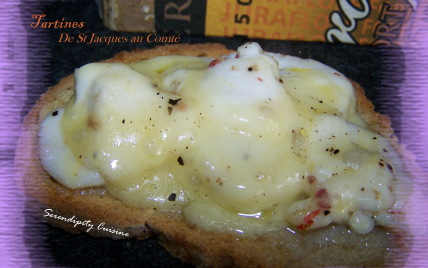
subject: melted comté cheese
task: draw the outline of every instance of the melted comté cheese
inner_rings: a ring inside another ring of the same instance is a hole
[[[40,156],[45,169],[60,183],[72,189],[104,185],[109,193],[131,207],[181,211],[189,222],[207,230],[253,236],[267,231],[294,226],[298,229],[308,230],[334,224],[346,224],[357,233],[369,233],[376,224],[389,226],[393,220],[393,210],[399,210],[401,202],[394,196],[394,176],[401,168],[397,156],[385,138],[371,131],[356,111],[356,96],[351,83],[339,72],[316,61],[264,52],[257,43],[247,43],[239,48],[237,52],[218,60],[185,56],[164,56],[127,65],[114,63],[92,63],[75,70],[75,93],[65,108],[56,109],[42,122],[39,133]]]

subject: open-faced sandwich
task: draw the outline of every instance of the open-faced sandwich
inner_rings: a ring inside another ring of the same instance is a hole
[[[403,217],[406,194],[411,188],[411,180],[406,171],[406,152],[393,134],[388,117],[376,113],[360,86],[337,71],[316,61],[264,52],[258,44],[249,42],[232,52],[218,44],[164,46],[149,50],[124,51],[108,61],[84,65],[42,95],[25,120],[15,159],[19,181],[28,195],[38,203],[52,224],[71,232],[85,232],[94,236],[109,236],[116,239],[133,237],[141,239],[153,236],[173,255],[195,266],[212,267],[378,266],[386,263],[401,265],[406,253],[405,238],[408,234]],[[72,218],[81,220],[81,225],[65,220]]]

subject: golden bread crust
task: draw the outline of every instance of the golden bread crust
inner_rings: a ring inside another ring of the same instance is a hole
[[[343,251],[344,259],[349,258],[350,263],[355,263],[359,256],[351,256],[356,250],[343,248],[339,245],[335,248],[322,248],[306,258],[299,260],[291,260],[286,249],[280,250],[273,249],[271,243],[264,242],[263,239],[239,239],[227,234],[215,234],[196,229],[186,223],[182,216],[172,213],[165,213],[150,209],[142,209],[127,207],[122,202],[106,193],[102,188],[98,188],[79,190],[71,190],[56,182],[43,168],[41,164],[38,149],[38,132],[40,124],[50,111],[57,108],[64,107],[74,92],[74,75],[72,74],[62,79],[56,86],[51,87],[40,98],[24,120],[23,129],[16,152],[15,165],[19,185],[24,189],[28,196],[34,198],[42,210],[49,208],[53,209],[52,213],[66,217],[76,216],[80,220],[90,220],[95,226],[104,221],[106,227],[129,233],[130,237],[141,239],[155,236],[171,254],[192,265],[204,267],[298,267],[304,265],[312,265],[315,260],[319,260],[330,251]],[[130,63],[163,55],[170,55],[175,54],[217,58],[223,55],[233,52],[220,44],[199,44],[193,45],[182,44],[178,45],[168,45],[148,50],[139,49],[129,52],[122,52],[104,62],[113,62]],[[389,118],[374,111],[374,107],[369,100],[365,97],[363,89],[356,83],[352,81],[357,94],[357,110],[367,124],[389,140],[397,150],[402,151],[397,139],[393,134]],[[84,232],[89,228],[82,226],[75,227],[71,224],[59,220],[49,219],[52,224],[72,233]],[[359,254],[373,254],[369,264],[376,265],[384,261],[384,251]],[[95,228],[88,233],[94,236],[109,236],[115,239],[124,238],[123,236],[100,231]],[[339,259],[330,263],[338,265],[345,265],[349,263]]]

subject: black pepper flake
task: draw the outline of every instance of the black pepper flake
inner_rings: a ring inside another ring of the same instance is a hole
[[[376,137],[371,138],[374,140],[375,140],[378,138]]]
[[[54,111],[53,113],[52,111],[52,116],[57,116],[58,115],[58,111]]]
[[[338,154],[340,151],[341,150],[337,149],[334,151],[334,154]]]
[[[169,201],[175,201],[176,199],[176,194],[175,193],[171,193],[171,194],[168,198]]]
[[[254,68],[250,67],[249,66],[248,71],[252,71],[253,69]]]
[[[388,169],[392,172],[394,172],[393,169],[393,167],[389,164],[387,164]]]
[[[125,119],[123,119],[122,121],[123,125],[125,123]]]
[[[385,152],[387,152],[387,150],[385,149],[382,150]]]
[[[81,154],[80,156],[79,154],[79,158],[82,158]]]
[[[169,106],[167,107],[168,113],[168,115],[171,115],[173,108],[174,107]]]
[[[184,163],[182,158],[180,157],[182,156],[178,157],[177,162],[178,160],[179,165],[184,166]]]
[[[160,95],[160,93],[156,93],[156,95]]]
[[[379,162],[379,165],[382,167],[385,165],[381,162]]]
[[[323,103],[322,99],[320,102],[319,100],[319,103]]]
[[[327,216],[327,215],[331,213],[329,212],[331,211],[328,210],[324,211],[324,215]]]
[[[364,191],[365,190],[364,186],[362,189],[361,187],[361,191]]]
[[[172,105],[176,105],[178,102],[179,101],[181,100],[181,98],[176,100],[169,99],[168,103]]]
[[[278,80],[280,81],[278,82],[283,83],[283,80],[281,79]]]

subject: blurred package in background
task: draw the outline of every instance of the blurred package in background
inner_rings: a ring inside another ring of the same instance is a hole
[[[427,34],[428,22],[422,20],[423,14],[428,12],[427,0],[275,0],[96,0],[105,25],[112,30],[130,32],[169,32],[187,34],[197,34],[211,36],[224,36],[231,37],[236,35],[262,39],[337,42],[365,45],[403,45],[419,39],[421,35]]]

